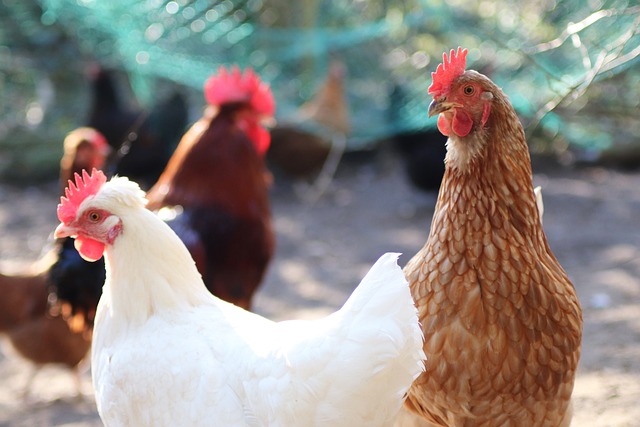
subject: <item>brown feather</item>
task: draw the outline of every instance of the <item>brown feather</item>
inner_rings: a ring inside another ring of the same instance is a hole
[[[52,364],[62,364],[70,368],[76,368],[87,353],[91,345],[91,339],[81,332],[73,332],[68,323],[60,316],[51,316],[48,311],[48,260],[43,260],[42,265],[34,264],[38,271],[31,271],[13,275],[0,274],[0,292],[2,296],[0,303],[0,332],[6,335],[12,345],[22,357],[37,365]]]

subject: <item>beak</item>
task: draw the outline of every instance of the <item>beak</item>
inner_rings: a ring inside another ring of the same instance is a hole
[[[462,106],[458,103],[452,102],[447,102],[445,97],[438,99],[434,99],[430,104],[428,108],[428,118],[433,116],[447,111],[453,108],[460,107]]]
[[[74,228],[66,225],[62,223],[57,226],[57,227],[54,232],[54,236],[56,239],[61,238],[67,237],[74,236],[77,234]]]

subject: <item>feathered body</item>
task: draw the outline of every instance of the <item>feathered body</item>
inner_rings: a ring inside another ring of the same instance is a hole
[[[35,365],[36,369],[29,378],[23,391],[25,397],[29,394],[33,378],[39,367],[48,364],[60,364],[73,370],[76,382],[76,392],[80,393],[77,367],[84,358],[90,347],[90,342],[81,333],[73,332],[63,318],[49,315],[47,302],[48,298],[48,271],[51,256],[34,264],[31,271],[18,274],[0,274],[0,334],[4,334],[18,354]]]
[[[89,342],[98,302],[100,298],[105,278],[104,262],[100,260],[92,264],[82,259],[75,247],[73,239],[67,238],[58,240],[53,249],[56,258],[48,273],[49,288],[52,313],[61,315],[69,324],[73,331],[85,331]]]
[[[426,370],[413,384],[406,406],[437,426],[568,426],[571,419],[570,400],[580,353],[582,325],[581,310],[573,285],[551,251],[542,227],[533,188],[529,154],[522,127],[505,94],[486,77],[474,71],[464,71],[464,65],[444,84],[438,85],[443,78],[439,67],[429,92],[435,96],[429,114],[440,114],[439,127],[448,137],[445,172],[427,242],[404,269],[417,305],[425,336]],[[457,59],[451,51],[451,61],[463,59],[466,51],[459,50]],[[456,69],[445,57],[445,70]]]
[[[263,157],[269,143],[269,133],[261,127],[260,120],[273,114],[274,104],[268,87],[260,82],[254,74],[248,71],[243,76],[236,68],[229,73],[222,68],[220,74],[207,81],[206,94],[210,103],[203,117],[185,134],[162,175],[147,196],[151,210],[170,209],[170,225],[188,247],[208,288],[214,295],[247,309],[251,306],[252,296],[262,279],[274,251],[275,239],[272,228],[266,166]]]
[[[396,263],[397,254],[385,254],[374,266],[341,310],[323,319],[308,321],[273,322],[218,299],[207,291],[186,247],[169,227],[144,207],[143,194],[136,185],[123,178],[116,178],[98,188],[79,184],[80,190],[70,192],[69,200],[80,197],[82,202],[63,202],[58,212],[62,223],[56,231],[57,235],[76,235],[82,255],[94,260],[105,251],[107,278],[97,313],[92,355],[93,378],[99,412],[106,426],[326,426],[385,426],[393,422],[411,382],[423,368],[421,347],[422,339],[415,310],[405,279]]]
[[[0,293],[2,296],[2,303],[0,311],[0,332],[6,332],[33,318],[38,318],[45,314],[47,310],[47,275],[46,270],[33,272],[35,273],[26,272],[19,274],[10,274],[0,273]]]

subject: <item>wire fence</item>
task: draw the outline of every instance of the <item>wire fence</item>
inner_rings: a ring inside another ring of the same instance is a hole
[[[18,127],[55,126],[56,130],[82,124],[82,112],[74,109],[72,99],[61,105],[72,106],[63,112],[52,112],[64,96],[60,84],[77,84],[83,65],[73,63],[94,59],[127,73],[138,101],[147,105],[153,103],[159,81],[170,81],[200,91],[204,81],[221,63],[254,67],[272,87],[277,103],[279,117],[286,117],[313,94],[323,80],[331,59],[340,59],[349,71],[346,85],[352,124],[346,147],[353,150],[370,147],[388,136],[436,125],[426,117],[430,76],[445,50],[461,45],[470,49],[468,65],[490,76],[510,97],[539,149],[561,150],[571,146],[598,152],[615,144],[638,143],[640,127],[637,111],[640,97],[640,7],[628,1],[607,0],[525,1],[516,8],[508,0],[309,0],[294,2],[283,0],[40,0],[36,3],[13,0],[4,0],[0,36],[0,84],[4,101],[0,113],[0,145],[6,145],[7,136]]]

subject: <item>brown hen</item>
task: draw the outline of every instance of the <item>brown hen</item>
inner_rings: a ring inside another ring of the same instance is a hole
[[[429,116],[439,114],[438,127],[448,137],[445,172],[426,245],[413,258],[404,269],[417,305],[425,336],[426,370],[413,384],[405,405],[434,426],[568,426],[571,419],[571,396],[580,353],[582,326],[581,308],[573,286],[551,251],[542,227],[533,187],[529,153],[522,127],[504,92],[484,75],[465,68],[466,50],[458,49],[433,73],[433,83],[429,90],[434,99],[429,108]]]
[[[48,271],[52,257],[48,256],[32,266],[32,271],[16,274],[0,274],[0,333],[5,335],[17,353],[34,364],[35,368],[24,387],[23,393],[25,397],[30,394],[32,381],[39,368],[47,364],[59,364],[67,367],[73,371],[77,395],[81,394],[78,366],[90,348],[90,340],[81,333],[72,331],[67,323],[62,317],[49,315],[47,303],[48,293]]]

